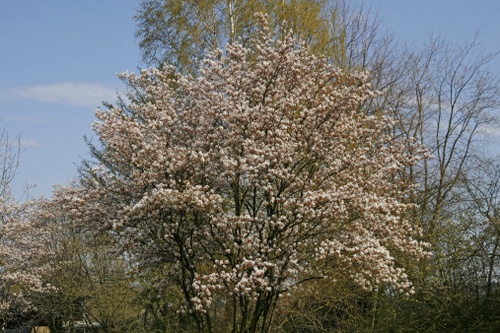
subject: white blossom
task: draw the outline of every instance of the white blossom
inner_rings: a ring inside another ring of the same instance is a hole
[[[364,288],[371,289],[380,284],[388,284],[405,291],[411,291],[406,275],[395,263],[393,250],[418,258],[424,255],[421,244],[414,239],[418,232],[404,217],[411,207],[403,201],[408,187],[398,177],[398,169],[419,159],[405,154],[404,143],[389,136],[392,120],[380,115],[367,115],[362,107],[365,101],[378,93],[372,90],[366,73],[347,73],[328,64],[325,59],[311,55],[302,43],[289,39],[275,41],[265,35],[246,46],[236,44],[228,45],[224,57],[218,50],[207,57],[199,77],[181,76],[172,68],[143,70],[140,75],[126,74],[122,76],[143,97],[123,109],[117,107],[98,111],[95,130],[104,148],[97,171],[92,171],[81,199],[87,202],[78,210],[87,212],[80,218],[89,223],[113,224],[114,230],[127,239],[128,248],[143,266],[160,263],[167,265],[166,276],[174,277],[186,295],[187,309],[193,313],[207,314],[216,299],[215,295],[253,304],[264,298],[272,302],[310,278],[329,277],[328,271],[340,271]]]

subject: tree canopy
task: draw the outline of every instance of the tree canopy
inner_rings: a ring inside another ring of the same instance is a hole
[[[143,60],[148,66],[159,67],[163,65],[172,65],[184,73],[198,73],[201,61],[206,53],[216,48],[224,50],[226,43],[238,42],[244,45],[255,37],[257,22],[255,13],[267,14],[269,27],[277,38],[283,38],[292,33],[295,37],[305,41],[309,46],[310,52],[323,55],[336,65],[345,68],[365,68],[369,65],[375,68],[388,66],[389,60],[387,55],[392,48],[389,41],[378,32],[378,19],[369,15],[369,11],[355,6],[344,0],[274,0],[270,1],[254,0],[232,0],[228,1],[212,0],[195,1],[187,0],[142,0],[134,18],[137,24],[135,36],[138,41]]]
[[[398,176],[398,170],[419,160],[417,155],[409,155],[405,149],[407,143],[391,137],[392,120],[382,115],[369,115],[362,110],[363,103],[376,94],[364,73],[348,73],[327,63],[326,58],[310,55],[305,43],[292,37],[276,42],[264,24],[255,36],[244,45],[237,43],[228,45],[224,54],[220,51],[213,52],[204,61],[198,78],[178,74],[173,67],[145,70],[138,77],[133,74],[123,76],[141,97],[141,101],[133,102],[125,108],[115,107],[97,112],[98,121],[94,126],[103,148],[95,149],[98,165],[90,171],[86,184],[86,203],[75,208],[110,227],[126,240],[127,249],[144,270],[161,264],[165,280],[175,284],[183,293],[185,304],[179,309],[194,317],[198,329],[209,332],[223,324],[235,332],[270,331],[272,314],[279,299],[307,281],[330,278],[333,271],[350,277],[361,287],[370,290],[381,285],[389,285],[403,292],[412,292],[405,273],[396,263],[395,256],[402,253],[418,258],[424,256],[421,244],[415,239],[419,232],[404,216],[412,206],[403,201],[409,187]],[[221,318],[233,318],[225,323]]]

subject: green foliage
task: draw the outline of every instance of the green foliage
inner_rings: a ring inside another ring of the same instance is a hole
[[[256,0],[204,0],[200,1],[184,0],[142,0],[136,16],[137,28],[135,35],[138,40],[144,62],[149,65],[159,67],[165,64],[175,66],[178,71],[186,73],[198,73],[200,62],[206,52],[216,48],[225,49],[225,43],[239,42],[245,45],[255,34],[255,28],[259,22],[256,13],[267,14],[271,31],[275,32],[277,38],[288,36],[290,32],[307,43],[312,53],[324,55],[336,65],[345,68],[385,67],[382,60],[391,48],[387,40],[378,36],[378,22],[362,9],[351,6],[348,1],[338,0],[274,0],[270,1]]]

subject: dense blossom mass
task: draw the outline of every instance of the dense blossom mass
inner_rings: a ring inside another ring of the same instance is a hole
[[[259,326],[265,332],[278,299],[311,280],[343,275],[369,290],[385,284],[405,292],[412,291],[406,276],[394,258],[403,253],[418,258],[424,254],[416,238],[418,232],[404,217],[411,207],[404,201],[410,186],[397,176],[399,170],[414,163],[418,157],[408,155],[402,142],[390,136],[392,121],[381,114],[364,112],[363,103],[376,95],[364,73],[349,73],[329,65],[325,59],[311,55],[302,43],[292,39],[274,41],[265,30],[248,45],[232,44],[224,51],[213,52],[206,59],[198,77],[184,76],[169,68],[143,70],[140,75],[124,74],[134,92],[127,106],[98,110],[95,130],[103,147],[92,150],[99,164],[89,169],[81,195],[73,200],[75,217],[87,223],[99,223],[122,239],[130,256],[141,268],[162,267],[164,281],[179,286],[186,303],[177,310],[192,315],[201,329],[211,332],[213,319],[224,312],[232,315],[234,331],[254,331]]]
[[[7,189],[0,198],[0,322],[4,327],[10,321],[14,321],[31,312],[36,310],[36,304],[32,301],[39,295],[52,292],[56,289],[44,279],[51,273],[51,265],[50,260],[51,250],[47,245],[50,240],[50,233],[32,218],[36,209],[33,202],[28,202],[21,204],[17,202]]]

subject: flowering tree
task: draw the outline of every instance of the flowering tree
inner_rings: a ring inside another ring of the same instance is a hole
[[[19,321],[23,321],[27,315],[37,311],[37,304],[42,295],[55,290],[47,280],[52,268],[50,261],[51,250],[48,246],[50,238],[48,230],[35,221],[28,217],[33,211],[33,202],[18,204],[15,200],[2,198],[0,202],[1,207],[2,221],[0,225],[0,317],[1,325],[12,324],[19,324]]]
[[[139,76],[127,73],[124,77],[136,94],[129,106],[98,110],[95,129],[103,148],[92,148],[99,165],[89,170],[84,182],[85,194],[75,206],[77,217],[87,222],[108,224],[122,238],[132,258],[145,268],[152,265],[163,267],[164,280],[179,286],[186,303],[177,311],[190,313],[200,331],[212,332],[216,328],[236,332],[268,332],[272,323],[272,314],[280,297],[314,279],[327,279],[340,272],[368,290],[385,284],[406,292],[412,291],[403,270],[396,265],[395,256],[404,253],[418,258],[423,255],[422,247],[415,239],[417,232],[403,216],[411,207],[403,202],[407,186],[397,176],[401,168],[414,163],[417,157],[405,154],[404,143],[390,137],[391,120],[380,114],[367,115],[362,109],[363,101],[375,95],[364,73],[349,74],[329,65],[325,59],[310,55],[305,45],[292,39],[275,42],[264,27],[259,37],[245,47],[238,44],[227,45],[226,52],[216,51],[206,59],[198,77],[179,75],[172,68],[144,70]]]
[[[44,282],[44,278],[50,270],[50,266],[47,260],[49,253],[47,246],[48,236],[47,230],[40,228],[40,225],[28,218],[34,212],[34,206],[32,201],[19,202],[13,195],[10,185],[16,173],[20,153],[19,146],[10,141],[6,132],[1,132],[0,137],[0,325],[4,328],[9,323],[15,323],[28,313],[35,311],[34,296],[53,290],[52,287]]]

